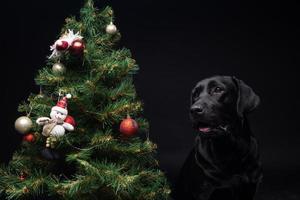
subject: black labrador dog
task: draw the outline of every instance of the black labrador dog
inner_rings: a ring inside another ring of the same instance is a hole
[[[226,76],[215,76],[201,81],[195,86],[192,92],[191,99],[190,114],[193,126],[198,132],[196,137],[194,149],[191,152],[182,167],[180,177],[175,189],[175,199],[184,200],[253,200],[259,183],[262,177],[261,165],[259,159],[257,142],[249,127],[247,119],[247,114],[254,110],[258,106],[260,99],[249,86],[242,81],[234,77]]]

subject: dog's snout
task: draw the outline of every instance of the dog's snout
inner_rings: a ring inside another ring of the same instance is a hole
[[[195,105],[193,106],[192,106],[190,110],[191,114],[196,115],[202,114],[203,112],[203,107],[199,105]]]

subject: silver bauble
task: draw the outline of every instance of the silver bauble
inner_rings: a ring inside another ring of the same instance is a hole
[[[117,31],[117,27],[111,22],[110,24],[106,26],[106,33],[111,34],[115,34]]]
[[[52,67],[52,69],[53,73],[58,74],[63,74],[66,70],[65,66],[61,63],[55,63]]]
[[[25,116],[22,116],[18,118],[15,122],[15,129],[19,132],[23,134],[27,133],[28,132],[29,132],[32,127],[33,124],[31,119],[29,117]]]

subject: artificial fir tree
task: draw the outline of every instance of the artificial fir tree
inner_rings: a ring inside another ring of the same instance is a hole
[[[113,22],[113,11],[109,6],[100,11],[95,8],[92,0],[87,0],[80,12],[80,21],[73,17],[67,18],[58,40],[51,47],[52,53],[47,60],[46,66],[40,69],[35,81],[42,89],[39,94],[31,94],[26,102],[21,103],[18,111],[28,114],[17,119],[15,123],[16,128],[23,136],[23,141],[21,146],[14,154],[9,164],[0,168],[0,193],[8,199],[78,199],[82,200],[97,199],[108,200],[112,199],[141,200],[167,199],[170,192],[165,176],[159,169],[157,161],[154,157],[156,145],[151,142],[148,137],[141,139],[140,135],[147,135],[148,127],[147,121],[141,117],[142,111],[142,104],[136,97],[136,93],[132,80],[132,75],[137,72],[138,68],[128,49],[117,49],[116,44],[121,37]],[[50,114],[51,118],[46,117]]]

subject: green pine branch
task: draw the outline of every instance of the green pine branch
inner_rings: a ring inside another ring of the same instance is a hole
[[[139,69],[129,50],[124,48],[118,49],[116,45],[121,36],[118,31],[114,34],[108,34],[105,30],[106,26],[114,20],[113,10],[109,7],[100,10],[95,7],[92,0],[85,0],[84,6],[80,12],[80,18],[72,17],[67,18],[60,34],[56,39],[60,38],[69,29],[83,36],[85,47],[83,55],[74,55],[67,50],[58,58],[47,60],[45,66],[39,70],[35,79],[36,84],[43,87],[42,94],[31,94],[28,99],[19,105],[18,110],[23,115],[29,115],[34,123],[38,117],[49,117],[52,108],[57,102],[60,94],[72,93],[72,98],[68,100],[68,113],[75,118],[76,124],[74,132],[67,133],[62,137],[56,139],[55,147],[47,150],[55,151],[61,154],[62,160],[48,160],[40,154],[45,147],[46,137],[42,135],[42,127],[35,123],[30,131],[36,139],[32,142],[22,141],[21,145],[14,154],[8,166],[0,166],[0,195],[4,194],[9,199],[25,199],[40,198],[46,196],[57,199],[79,199],[83,200],[98,199],[107,200],[111,199],[122,200],[166,200],[171,192],[165,176],[159,169],[158,162],[155,157],[157,146],[149,140],[149,123],[142,115],[143,107],[142,103],[137,97],[132,77]],[[136,136],[124,137],[119,130],[119,124],[128,114],[139,124],[139,130]],[[52,71],[52,65],[58,62],[63,63],[67,71],[62,74],[57,74]],[[57,170],[57,164],[63,164],[64,168]],[[146,140],[140,139],[139,136],[145,136]],[[26,177],[20,177],[26,173]],[[62,169],[67,169],[66,173]]]

